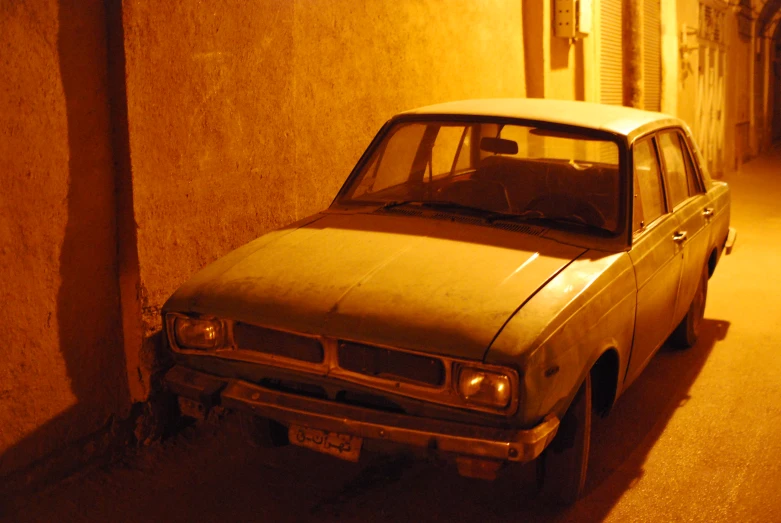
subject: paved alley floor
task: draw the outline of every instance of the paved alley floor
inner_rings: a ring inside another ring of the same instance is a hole
[[[776,149],[725,178],[733,189],[732,223],[738,230],[738,241],[732,256],[723,256],[709,287],[704,332],[696,347],[684,352],[661,350],[607,418],[595,424],[587,496],[572,508],[564,510],[545,506],[535,495],[533,465],[509,470],[493,483],[459,477],[453,466],[408,456],[364,455],[358,465],[340,461],[299,448],[257,449],[240,443],[237,433],[208,425],[152,446],[108,469],[93,468],[36,494],[0,508],[0,522],[127,522],[332,521],[355,522],[388,521],[464,521],[486,523],[497,521],[658,522],[687,521],[720,522],[781,522],[781,219],[781,149]]]

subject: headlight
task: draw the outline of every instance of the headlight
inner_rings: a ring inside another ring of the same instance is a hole
[[[503,374],[472,367],[462,367],[459,373],[458,380],[458,393],[469,403],[501,408],[507,406],[511,399],[511,382],[509,377]]]
[[[176,316],[173,327],[176,342],[181,348],[192,349],[215,349],[220,348],[224,345],[225,339],[225,330],[222,321],[218,319],[204,319]]]

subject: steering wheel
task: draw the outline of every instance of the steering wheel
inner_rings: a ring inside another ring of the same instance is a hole
[[[565,216],[574,218],[583,223],[600,227],[604,225],[606,220],[603,214],[596,206],[589,202],[568,194],[562,193],[553,193],[539,196],[533,199],[526,207],[525,212],[535,212],[539,213],[543,216]]]

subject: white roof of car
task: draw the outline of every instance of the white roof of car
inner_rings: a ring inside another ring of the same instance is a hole
[[[641,110],[622,106],[563,100],[523,98],[498,98],[457,101],[421,107],[402,114],[466,115],[506,117],[533,120],[605,130],[624,135],[628,135],[645,124],[656,122],[660,123],[685,125],[681,120],[666,114]]]

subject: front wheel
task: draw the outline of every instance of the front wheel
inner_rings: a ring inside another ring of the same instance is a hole
[[[585,488],[590,442],[592,415],[592,400],[591,377],[588,373],[560,424],[557,434],[549,446],[537,460],[537,478],[538,486],[545,498],[557,504],[570,505],[582,496]]]

